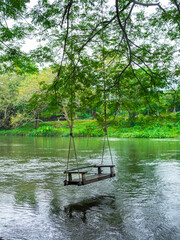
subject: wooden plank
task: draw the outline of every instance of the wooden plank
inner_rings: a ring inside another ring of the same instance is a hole
[[[116,165],[94,165],[94,167],[98,168],[99,167],[114,167]]]
[[[78,170],[88,168],[96,167],[96,165],[87,165],[89,166],[85,166],[77,168],[70,169],[65,171],[64,173],[68,173],[69,172]]]
[[[109,178],[111,178],[115,176],[115,174],[111,175],[113,174],[104,174],[100,173],[102,174],[98,174],[86,176],[86,177],[85,181],[80,181],[79,179],[75,179],[71,181],[66,181],[65,180],[64,185],[76,185],[80,186],[88,184],[99,181]]]
[[[67,174],[65,173],[78,174],[87,173],[87,171],[66,171],[63,173]]]
[[[68,170],[64,171],[65,174],[69,172],[76,173],[77,170],[89,168],[93,168],[106,167],[113,167],[116,165],[88,165],[90,166],[78,167],[80,168],[75,168]]]

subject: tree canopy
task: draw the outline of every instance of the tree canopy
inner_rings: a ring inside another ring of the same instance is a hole
[[[179,68],[180,4],[178,0],[172,0],[167,3],[150,0],[116,0],[112,1],[104,0],[43,0],[35,1],[23,0],[19,1],[5,0],[0,2],[0,22],[1,30],[0,45],[1,55],[0,68],[1,72],[5,73],[14,71],[19,74],[33,73],[43,66],[50,66],[55,76],[51,84],[44,86],[40,94],[50,95],[49,104],[55,103],[53,99],[58,96],[59,106],[68,108],[69,97],[71,90],[71,80],[73,78],[74,106],[86,109],[85,102],[94,109],[102,104],[103,79],[107,79],[105,89],[107,93],[106,98],[109,99],[109,104],[115,108],[120,107],[129,112],[136,111],[143,107],[154,113],[164,105],[164,93],[171,96],[171,102],[168,106],[172,108],[179,104]],[[39,44],[36,48],[25,52],[21,51],[23,44],[30,38],[35,39]]]

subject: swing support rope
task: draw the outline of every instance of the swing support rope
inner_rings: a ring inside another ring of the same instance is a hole
[[[71,70],[70,79],[71,92],[70,95],[70,117],[71,115],[70,122],[70,130],[69,147],[68,152],[67,167],[65,173],[66,171],[66,182],[68,178],[68,174],[67,174],[69,167],[70,158],[71,148],[73,144],[73,146],[74,154],[76,162],[76,166],[78,170],[78,174],[79,180],[80,181],[79,165],[78,164],[77,154],[75,144],[73,132],[73,120],[74,122],[73,113],[73,95],[74,91],[73,90],[74,76],[74,72],[72,66],[73,49],[72,34],[72,29],[71,32],[71,67],[70,72]],[[71,30],[72,28],[72,20],[71,22]]]
[[[77,155],[74,138],[73,133],[73,120],[74,122],[73,113],[73,96],[74,92],[73,88],[74,80],[74,72],[72,69],[72,56],[73,56],[72,52],[73,48],[72,37],[72,30],[71,32],[71,69],[70,82],[71,88],[70,99],[70,117],[71,115],[70,124],[70,135],[69,144],[68,155],[66,173],[66,182],[68,179],[68,173],[70,158],[71,148],[73,144],[73,146],[74,154],[76,162],[76,166],[77,166],[76,170],[78,170],[79,182],[81,182],[80,175],[79,167],[78,162]],[[105,55],[104,36],[104,29],[102,29],[102,56],[103,54],[102,61],[102,72],[103,88],[104,108],[104,138],[102,156],[101,165],[103,165],[105,149],[106,142],[107,142],[111,160],[112,165],[114,165],[113,162],[112,154],[109,141],[107,130],[107,106],[106,97],[107,99],[106,88],[107,84],[106,79],[105,60]],[[102,23],[104,18],[103,7],[103,1],[101,0],[102,18]],[[96,167],[98,166],[94,165],[90,167]],[[71,21],[71,25],[72,27],[72,23]]]
[[[107,141],[112,165],[113,165],[113,161],[112,154],[109,141],[107,130],[107,104],[106,100],[107,96],[106,91],[107,84],[106,77],[105,60],[105,52],[104,35],[104,27],[102,30],[102,62],[102,72],[103,88],[104,106],[104,138],[103,147],[102,156],[101,165],[103,164],[104,158],[104,154],[106,141]],[[104,20],[104,15],[103,4],[103,0],[101,0],[101,5],[102,13],[101,11],[102,19],[102,23]]]

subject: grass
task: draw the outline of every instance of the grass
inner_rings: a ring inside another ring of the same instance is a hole
[[[178,116],[159,117],[157,118],[140,116],[133,121],[122,117],[117,117],[116,119],[112,119],[108,121],[108,133],[109,137],[130,138],[176,138],[180,137],[180,117]],[[33,124],[31,123],[25,125],[16,129],[6,130],[1,130],[0,135],[5,135],[34,136],[39,136],[43,137],[54,136],[60,136],[64,137],[69,136],[69,128],[66,122],[41,122],[38,129],[33,129]],[[100,126],[96,120],[74,120],[74,126],[73,130],[74,136],[81,137],[96,137],[103,136],[103,127]]]

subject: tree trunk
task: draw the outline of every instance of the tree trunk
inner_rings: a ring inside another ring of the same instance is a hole
[[[34,119],[34,129],[37,129],[37,121],[38,120]]]
[[[39,114],[35,112],[34,113],[34,129],[40,128],[39,127]]]
[[[96,111],[94,110],[92,110],[92,119],[93,121],[96,117]]]
[[[3,126],[3,128],[7,130],[10,129],[10,121],[8,119],[8,109],[9,105],[7,105],[4,111],[4,117],[3,117],[1,125]]]
[[[39,117],[39,111],[37,114],[36,127],[37,128],[39,128],[39,120],[40,122]]]
[[[65,107],[63,103],[62,104],[64,115],[69,127],[71,128],[71,123],[68,117],[68,114]]]

